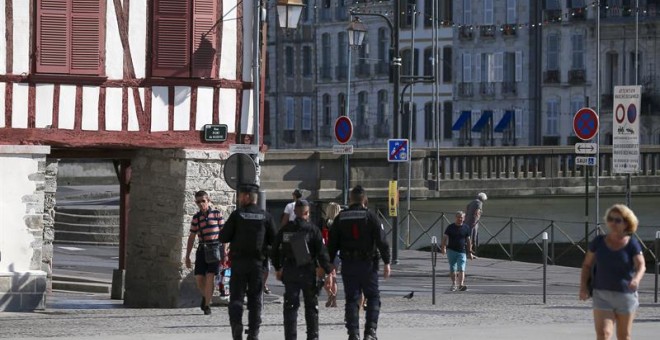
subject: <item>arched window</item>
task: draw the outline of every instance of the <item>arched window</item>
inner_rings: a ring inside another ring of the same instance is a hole
[[[322,98],[323,110],[323,125],[327,126],[331,125],[332,118],[331,103],[331,97],[328,93],[324,94]]]
[[[389,39],[388,34],[386,28],[383,27],[378,29],[378,58],[380,62],[389,62]]]

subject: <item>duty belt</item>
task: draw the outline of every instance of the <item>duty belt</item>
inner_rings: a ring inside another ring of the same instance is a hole
[[[341,250],[340,253],[340,258],[344,260],[373,260],[376,256],[375,252],[369,251],[347,251]]]

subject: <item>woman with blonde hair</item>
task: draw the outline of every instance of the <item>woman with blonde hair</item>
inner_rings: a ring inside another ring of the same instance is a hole
[[[616,204],[609,208],[605,216],[608,231],[607,235],[597,236],[591,243],[582,266],[579,299],[586,300],[591,296],[593,300],[593,309],[595,328],[598,340],[606,340],[611,338],[616,326],[616,335],[618,340],[624,340],[631,339],[632,326],[636,311],[639,305],[638,298],[638,288],[646,269],[641,244],[632,236],[638,228],[638,220],[632,210],[621,204]],[[587,284],[591,278],[591,287]]]
[[[329,231],[332,226],[334,220],[339,214],[341,210],[341,206],[334,202],[328,204],[325,210],[325,219],[322,228],[322,235],[324,240],[324,244],[328,244]],[[326,281],[325,289],[328,295],[328,299],[325,305],[327,307],[337,307],[337,292],[338,286],[335,277],[329,277]],[[334,263],[336,269],[340,263]],[[333,271],[332,276],[336,276],[336,271]],[[338,256],[336,262],[338,262]]]

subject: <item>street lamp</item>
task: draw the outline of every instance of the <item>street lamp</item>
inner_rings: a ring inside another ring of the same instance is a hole
[[[347,28],[349,45],[352,47],[361,46],[367,31],[366,26],[360,21],[359,17],[355,17],[351,22]]]
[[[293,29],[297,28],[298,24],[304,5],[301,0],[278,0],[277,5],[277,9],[279,20],[279,24],[280,28]]]

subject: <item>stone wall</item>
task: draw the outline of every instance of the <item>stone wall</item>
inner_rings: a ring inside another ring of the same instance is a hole
[[[42,271],[46,272],[48,280],[47,283],[47,292],[51,293],[52,287],[52,276],[53,254],[54,229],[55,217],[55,207],[56,201],[55,196],[57,187],[58,163],[58,159],[48,159],[40,164],[40,168],[43,164],[45,177],[44,192],[43,233],[42,264]]]
[[[52,256],[52,249],[44,249],[44,238],[50,237],[45,233],[44,225],[47,183],[47,172],[53,172],[53,166],[46,161],[46,155],[50,153],[49,146],[0,146],[0,187],[2,191],[0,211],[0,310],[9,311],[19,311],[41,309],[45,308],[45,298],[47,283],[45,267],[49,267]],[[53,195],[54,185],[49,190]]]
[[[209,192],[215,205],[225,212],[235,201],[234,193],[225,183],[222,173],[224,162],[229,155],[225,152],[203,150],[142,150],[132,161],[132,172],[125,287],[125,305],[132,307],[169,308],[198,305],[199,295],[196,289],[192,270],[185,268],[184,260],[191,216],[198,211],[194,201],[194,193],[200,189]]]

